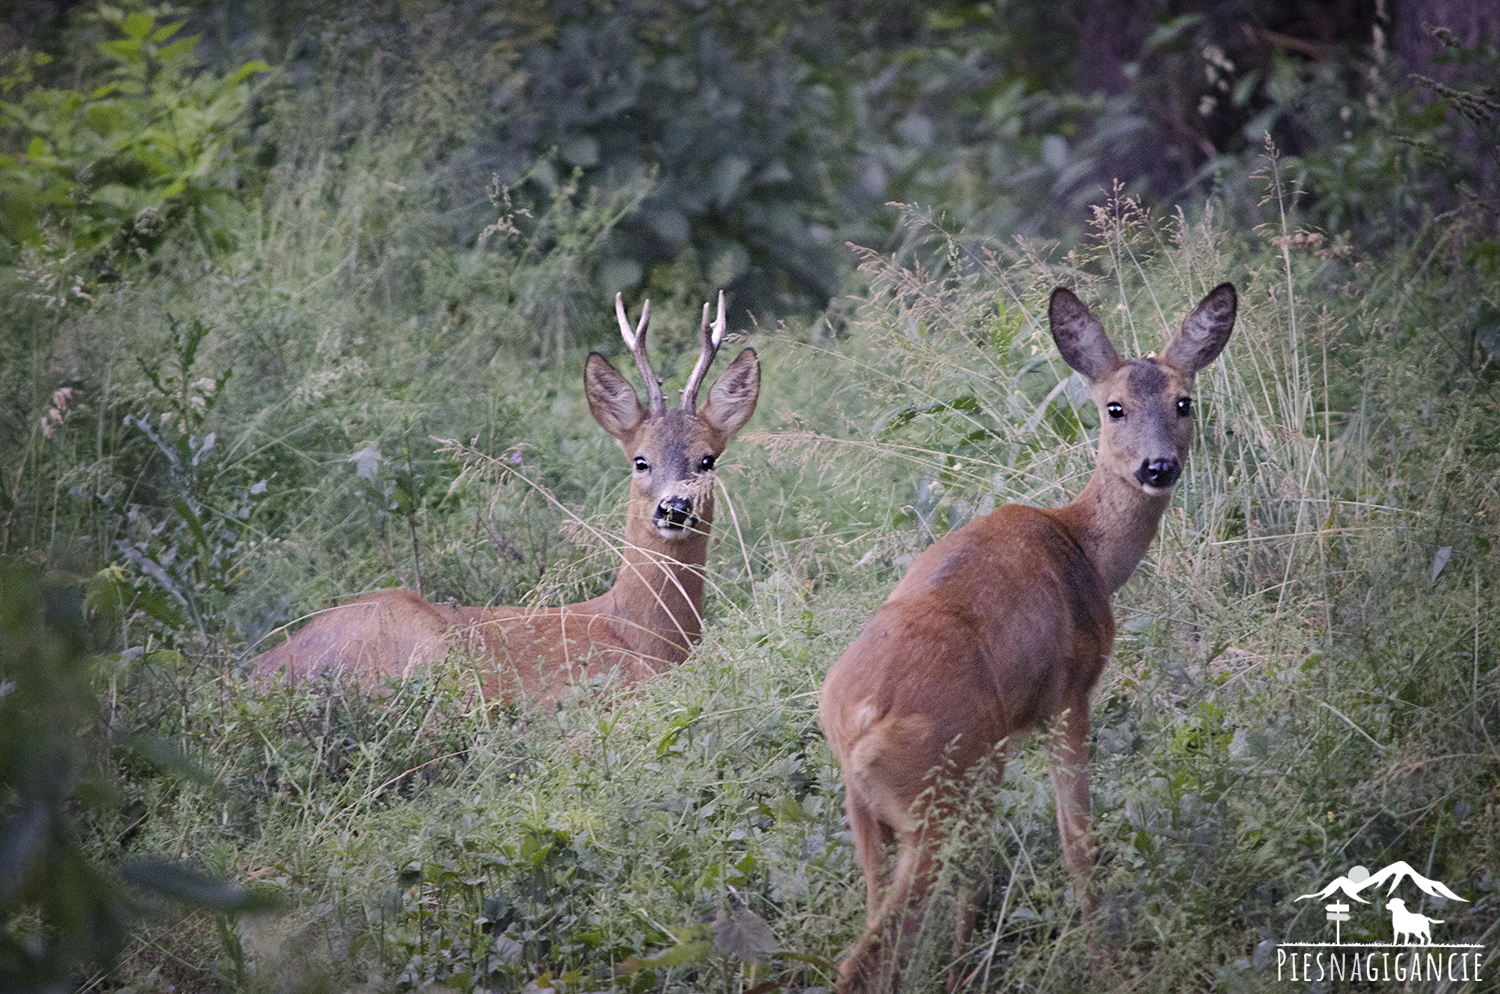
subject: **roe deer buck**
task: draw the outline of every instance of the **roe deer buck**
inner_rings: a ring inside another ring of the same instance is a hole
[[[617,294],[617,321],[646,386],[650,408],[642,407],[633,388],[601,354],[591,352],[585,369],[585,391],[593,417],[617,442],[633,468],[622,565],[613,588],[593,600],[556,608],[443,606],[402,588],[383,591],[325,611],[287,641],[261,655],[254,676],[262,680],[283,671],[290,682],[337,667],[361,684],[372,685],[444,659],[451,650],[481,663],[480,690],[487,699],[539,696],[555,699],[567,683],[590,668],[602,673],[614,667],[627,685],[685,659],[701,632],[705,561],[713,508],[713,466],[729,442],[751,417],[759,394],[759,363],[754,349],[744,349],[710,390],[706,404],[697,407],[698,391],[726,330],[723,292],[719,294],[717,319],[710,325],[708,303],[703,308],[700,355],[683,391],[681,407],[668,407],[646,354],[645,338],[650,312],[648,300],[633,332]]]
[[[1096,468],[1078,498],[1056,511],[1009,504],[948,534],[923,553],[826,676],[819,715],[846,782],[846,811],[867,886],[868,928],[841,967],[840,992],[863,991],[894,983],[903,952],[921,925],[921,900],[934,882],[942,816],[953,794],[928,776],[947,762],[963,773],[994,760],[997,774],[1025,731],[1047,725],[1054,731],[1049,758],[1064,856],[1086,919],[1098,911],[1090,885],[1093,863],[1087,770],[1090,694],[1111,650],[1115,628],[1108,599],[1129,577],[1153,540],[1190,446],[1193,375],[1218,357],[1232,332],[1237,306],[1235,287],[1224,282],[1199,302],[1158,358],[1121,359],[1095,316],[1067,289],[1057,288],[1049,301],[1052,338],[1069,366],[1083,375],[1101,414]],[[961,895],[955,942],[961,948],[973,927],[972,901]],[[887,885],[883,882],[885,850],[893,841],[899,851]]]

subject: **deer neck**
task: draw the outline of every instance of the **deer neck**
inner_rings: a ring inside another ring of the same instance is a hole
[[[1171,500],[1171,492],[1153,496],[1144,494],[1138,487],[1097,465],[1088,485],[1076,499],[1056,512],[1057,517],[1069,530],[1095,568],[1108,591],[1112,593],[1124,585],[1144,556],[1156,534],[1160,520]]]
[[[705,562],[712,507],[703,509],[697,533],[673,541],[663,539],[647,515],[632,513],[627,526],[621,567],[615,585],[603,599],[615,636],[631,650],[647,657],[675,663],[684,660],[701,633]]]

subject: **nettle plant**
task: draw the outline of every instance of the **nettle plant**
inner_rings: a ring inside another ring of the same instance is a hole
[[[267,478],[247,486],[235,485],[216,431],[202,430],[232,371],[228,369],[216,377],[195,375],[199,348],[209,329],[197,319],[189,323],[174,322],[168,343],[173,362],[140,362],[155,395],[153,406],[166,410],[126,415],[123,423],[148,444],[145,499],[119,504],[106,493],[96,499],[120,519],[121,535],[114,547],[122,561],[99,572],[95,583],[123,608],[140,612],[159,622],[169,643],[183,633],[193,633],[201,645],[223,627],[233,580],[248,539],[248,526],[254,507],[269,488]]]
[[[23,245],[52,245],[55,251],[95,251],[96,257],[145,256],[175,224],[190,220],[208,242],[224,248],[230,235],[217,216],[236,205],[239,172],[235,150],[252,97],[251,78],[270,69],[264,61],[249,61],[227,75],[198,71],[194,50],[201,36],[180,34],[185,20],[167,20],[172,8],[128,11],[104,3],[85,19],[98,23],[109,37],[94,41],[94,49],[108,67],[96,74],[85,74],[82,89],[37,85],[51,57],[23,51],[0,70],[0,147],[21,150],[0,156],[0,261],[6,261]]]

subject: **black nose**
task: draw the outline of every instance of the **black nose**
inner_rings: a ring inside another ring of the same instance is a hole
[[[696,517],[693,512],[691,499],[679,497],[673,497],[661,501],[658,505],[655,512],[656,523],[677,529],[688,527],[696,523]]]
[[[1177,458],[1144,460],[1135,475],[1141,484],[1157,488],[1168,488],[1174,485],[1180,475],[1181,467]]]

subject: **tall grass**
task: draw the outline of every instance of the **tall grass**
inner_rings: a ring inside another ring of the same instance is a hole
[[[1107,983],[1152,989],[1258,984],[1253,949],[1311,923],[1293,919],[1295,888],[1363,861],[1389,861],[1402,851],[1483,891],[1488,844],[1472,848],[1444,834],[1475,816],[1494,785],[1495,683],[1483,679],[1492,662],[1493,569],[1485,523],[1494,499],[1488,429],[1478,429],[1493,395],[1454,347],[1411,358],[1385,316],[1411,299],[1395,272],[1316,250],[1278,211],[1265,230],[1231,241],[1206,218],[1158,223],[1123,201],[1098,214],[1093,252],[1069,260],[1068,274],[1027,260],[1003,273],[998,261],[949,252],[950,272],[933,276],[868,260],[881,301],[878,323],[905,361],[892,387],[907,399],[897,450],[928,480],[913,510],[941,530],[1000,498],[1052,505],[1080,488],[1091,458],[1076,425],[1094,416],[1067,387],[1040,331],[1045,287],[1074,279],[1126,349],[1144,353],[1164,340],[1167,327],[1219,278],[1235,280],[1243,303],[1235,337],[1219,362],[1200,379],[1199,443],[1155,549],[1117,599],[1117,657],[1096,695],[1095,806],[1107,836],[1102,864],[1116,903],[1108,926],[1127,950]],[[1008,954],[1007,981],[1074,986],[1052,947],[1012,943],[1064,908],[1022,905],[1027,915],[995,922],[989,953]],[[1422,313],[1435,342],[1461,342],[1461,309]],[[1490,934],[1495,913],[1482,900],[1453,913],[1470,935]],[[1013,823],[999,831],[992,846],[1013,853],[1026,833]],[[1013,856],[1029,868],[1040,857],[1057,869],[1046,848]],[[1437,738],[1408,739],[1413,725],[1444,730]],[[1029,900],[1007,888],[995,900],[1004,908]],[[1043,782],[1033,754],[1023,775],[1035,786]],[[1013,300],[1030,312],[1007,322]],[[1045,820],[1025,826],[1048,839]],[[1454,514],[1455,498],[1475,512]]]
[[[327,684],[264,692],[242,674],[271,631],[331,602],[401,581],[465,603],[563,603],[610,584],[626,486],[622,459],[588,415],[579,372],[588,346],[618,351],[593,277],[604,240],[647,189],[591,200],[560,177],[551,196],[525,202],[449,151],[470,139],[444,108],[481,98],[503,65],[389,76],[378,60],[326,66],[316,93],[278,92],[278,163],[259,199],[224,221],[229,247],[179,237],[92,301],[44,299],[50,262],[21,271],[5,341],[22,357],[1,371],[18,442],[3,458],[0,546],[86,577],[126,609],[104,717],[113,728],[152,728],[207,767],[212,784],[128,769],[118,815],[90,827],[97,852],[169,853],[285,891],[294,910],[275,918],[190,917],[145,925],[124,963],[88,989],[411,989],[434,981],[465,989],[724,991],[831,986],[831,963],[862,928],[865,898],[842,816],[841,780],[815,721],[820,678],[910,563],[933,539],[1006,501],[1058,506],[1080,490],[1092,468],[1097,413],[1052,346],[1043,315],[1052,286],[1073,285],[1125,352],[1149,353],[1209,287],[1227,278],[1240,288],[1241,318],[1225,355],[1199,377],[1196,447],[1155,546],[1116,600],[1117,650],[1095,697],[1094,792],[1109,968],[1094,970],[1063,869],[1040,750],[1033,745],[972,797],[944,878],[979,864],[990,883],[961,971],[986,989],[1270,990],[1274,943],[1314,935],[1323,922],[1296,897],[1351,866],[1403,859],[1471,899],[1442,909],[1446,931],[1500,949],[1494,881],[1500,879],[1495,532],[1500,421],[1492,369],[1475,366],[1469,329],[1492,290],[1453,251],[1462,233],[1436,222],[1402,250],[1368,260],[1298,228],[1297,202],[1268,149],[1262,228],[1234,230],[1213,210],[1155,218],[1120,196],[1095,215],[1092,240],[1072,253],[967,241],[910,209],[900,252],[859,251],[861,287],[807,328],[731,325],[766,363],[757,419],[723,459],[704,641],[685,665],[632,693],[583,685],[554,708],[482,705],[460,665],[373,696]],[[653,352],[672,386],[686,373],[698,299],[654,300]],[[941,888],[904,987],[933,990],[948,970],[951,895]],[[411,44],[432,64],[453,58],[439,19]]]
[[[1093,779],[1108,968],[1094,969],[1062,865],[1040,749],[1033,744],[972,798],[945,873],[987,867],[980,923],[960,969],[985,989],[1251,990],[1275,988],[1274,943],[1317,936],[1322,917],[1293,900],[1353,865],[1405,860],[1471,900],[1441,908],[1447,935],[1499,948],[1496,612],[1494,379],[1463,355],[1465,273],[1441,265],[1442,230],[1389,259],[1357,260],[1305,237],[1272,169],[1264,229],[1229,232],[1212,213],[1155,218],[1123,198],[1098,213],[1089,247],[1058,260],[1037,249],[979,251],[912,214],[914,255],[861,254],[866,289],[812,329],[758,333],[766,386],[754,426],[724,460],[705,638],[687,664],[632,693],[583,685],[553,709],[481,706],[458,666],[373,697],[325,685],[263,693],[226,668],[188,671],[150,652],[122,662],[117,721],[153,724],[208,763],[218,787],[139,780],[132,847],[186,854],[241,878],[280,885],[295,909],[276,919],[198,919],[143,931],[126,964],[94,986],[175,982],[180,988],[409,989],[434,980],[467,989],[702,990],[831,986],[831,964],[862,927],[865,898],[841,813],[841,780],[815,722],[820,679],[911,560],[937,536],[1000,503],[1063,504],[1091,472],[1097,413],[1053,349],[1043,317],[1050,287],[1067,282],[1100,314],[1122,351],[1149,353],[1211,285],[1228,278],[1240,288],[1241,315],[1227,352],[1199,378],[1195,450],[1156,544],[1116,601],[1117,651],[1095,695]],[[277,388],[211,408],[224,448],[267,480],[267,510],[222,610],[243,619],[286,596],[279,619],[407,574],[403,526],[347,457],[368,444],[427,482],[413,528],[432,590],[475,601],[570,600],[607,584],[625,483],[614,450],[586,418],[576,365],[508,359],[474,378],[468,352],[420,345],[444,339],[429,296],[401,296],[346,321],[350,297],[327,289],[368,269],[339,269],[353,229],[300,249],[324,221],[280,201],[263,209],[261,264],[283,275],[204,284],[204,304],[247,316],[217,323],[208,356],[263,356]],[[948,893],[940,893],[903,989],[935,989],[949,968]],[[447,432],[469,448],[470,475],[428,437]],[[1379,939],[1370,914],[1344,933]]]

